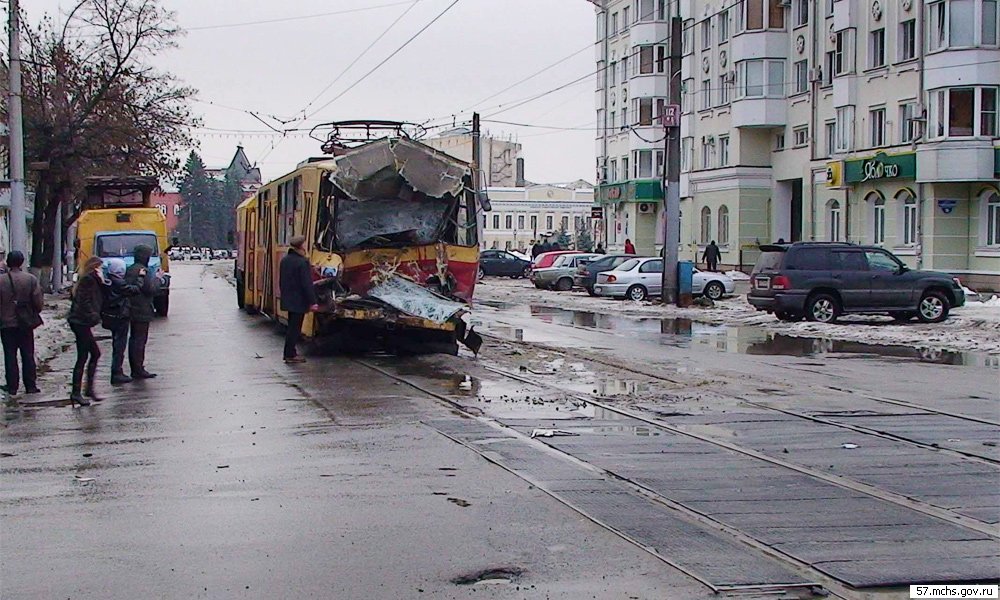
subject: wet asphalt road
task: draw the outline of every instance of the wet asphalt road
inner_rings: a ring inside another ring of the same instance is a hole
[[[236,311],[232,288],[199,265],[175,265],[170,318],[154,324],[147,365],[159,378],[113,389],[105,385],[106,401],[88,408],[71,408],[63,404],[5,407],[0,446],[0,596],[4,598],[467,598],[708,598],[706,588],[421,423],[461,419],[439,401],[343,358],[321,358],[293,368],[280,363],[281,339],[265,321]],[[41,384],[48,399],[64,397],[72,353],[56,358]],[[507,585],[464,585],[452,581],[490,568],[521,572]],[[110,348],[106,350],[101,373],[106,376]]]

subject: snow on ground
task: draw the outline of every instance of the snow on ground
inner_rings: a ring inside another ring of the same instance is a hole
[[[769,332],[797,337],[818,338],[958,351],[970,351],[1000,354],[1000,297],[994,296],[982,302],[974,301],[953,310],[947,320],[938,324],[925,324],[915,321],[900,325],[887,316],[850,315],[842,318],[836,324],[824,324],[805,321],[797,323],[780,322],[772,315],[757,311],[747,303],[745,294],[725,298],[711,307],[682,308],[671,306],[662,306],[655,302],[634,302],[589,296],[585,291],[559,292],[536,289],[529,281],[488,278],[476,284],[475,301],[496,302],[513,305],[535,305],[606,314],[641,317],[687,318],[699,322],[718,325],[759,327]]]
[[[39,365],[43,364],[65,349],[65,347],[72,343],[73,335],[66,319],[71,303],[68,294],[45,295],[45,307],[41,315],[44,322],[42,326],[35,330],[35,348],[36,360]]]

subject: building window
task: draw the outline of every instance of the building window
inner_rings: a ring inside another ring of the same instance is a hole
[[[729,140],[730,142],[729,136],[719,136],[719,166],[724,167],[729,166]]]
[[[620,83],[623,84],[627,83],[628,75],[628,65],[629,51],[626,49],[621,59],[620,64]]]
[[[602,91],[605,87],[605,81],[607,76],[605,70],[605,61],[597,61],[597,89]]]
[[[701,163],[702,169],[709,169],[712,167],[711,160],[712,153],[711,152],[711,143],[707,141],[702,143],[702,152]]]
[[[508,231],[509,230],[513,229],[513,216],[511,215],[506,215],[505,218],[505,227]]]
[[[765,29],[765,13],[768,29],[784,29],[784,2],[780,0],[743,0],[736,5],[737,11],[737,24],[738,32],[749,31],[759,31]]]
[[[683,114],[688,114],[692,111],[691,102],[691,96],[693,95],[694,87],[694,79],[688,79],[683,82],[681,93],[681,109]]]
[[[836,150],[836,121],[825,122],[826,146],[826,155],[829,156],[833,155]]]
[[[637,178],[649,178],[653,177],[653,150],[642,150],[634,152],[637,172]]]
[[[774,151],[781,151],[785,149],[786,145],[785,137],[785,133],[784,128],[774,135]]]
[[[655,20],[656,16],[655,4],[654,0],[639,0],[637,4],[638,12],[637,16],[639,21],[647,22]]]
[[[629,165],[629,161],[628,157],[623,156],[621,160],[622,164],[622,176],[623,180],[628,180],[630,177]]]
[[[622,15],[622,30],[625,31],[630,27],[630,7],[627,6],[623,8]]]
[[[561,229],[564,231],[569,231],[569,221],[568,216],[562,216],[561,219]]]
[[[885,244],[885,200],[880,194],[872,193],[865,199],[872,204],[872,211],[873,219],[872,223],[873,243],[877,245]]]
[[[902,213],[903,217],[902,222],[903,230],[901,238],[904,245],[911,246],[917,244],[918,224],[918,210],[916,201],[910,193],[906,191],[901,191],[896,197],[902,208]]]
[[[614,87],[617,81],[617,77],[618,63],[612,60],[609,64],[607,72],[608,87]]]
[[[837,108],[836,152],[846,152],[854,149],[854,127],[855,107],[851,106]]]
[[[916,58],[916,19],[910,19],[899,24],[899,61],[906,61]]]
[[[805,93],[808,89],[808,61],[806,60],[794,62],[794,94],[798,94]]]
[[[547,215],[546,218],[546,229],[550,232],[553,228],[554,219],[553,215]]]
[[[682,139],[681,160],[681,170],[688,173],[691,169],[691,164],[693,161],[693,137],[686,137]]]
[[[799,27],[808,24],[809,18],[809,4],[808,0],[795,0],[794,5],[794,27]]]
[[[841,229],[841,209],[839,201],[835,200],[830,200],[828,204],[828,217],[829,225],[828,229],[829,237],[829,241],[840,241]]]
[[[612,37],[618,34],[618,13],[614,13],[611,15],[610,28],[609,35]]]
[[[654,98],[639,98],[632,101],[636,108],[638,117],[637,125],[642,126],[651,126],[653,123],[653,118]]]
[[[520,231],[523,231],[525,227],[525,216],[523,215],[518,215],[517,221],[518,223],[518,227],[516,228]]]
[[[833,78],[835,73],[836,55],[837,55],[836,51],[828,51],[825,55],[825,60],[822,74],[823,80],[823,86],[831,86],[833,82]]]
[[[850,73],[853,69],[853,60],[854,54],[853,49],[854,33],[854,29],[846,29],[836,33],[834,56],[833,57],[833,73],[837,76]]]
[[[694,26],[694,20],[688,20],[683,23],[682,32],[682,55],[690,55],[693,51],[692,36],[691,31]]]
[[[870,32],[869,37],[869,68],[879,68],[885,66],[885,29],[881,28]]]
[[[835,0],[825,0],[825,17],[832,17],[834,13],[834,4]]]
[[[928,50],[932,52],[941,49],[958,47],[993,46],[997,45],[997,0],[948,0],[928,4]]]
[[[617,159],[612,159],[609,164],[609,181],[615,183],[619,181],[618,176]]]
[[[793,130],[793,144],[795,148],[807,146],[809,141],[808,127],[800,127]]]
[[[707,206],[702,208],[701,213],[701,229],[700,233],[701,245],[708,245],[711,240],[711,209]]]
[[[719,208],[718,221],[718,245],[727,246],[729,242],[729,212],[727,206],[723,205]]]
[[[784,97],[784,60],[750,60],[738,63],[738,71],[740,82],[738,92],[740,98]]]
[[[701,96],[701,110],[706,110],[711,108],[711,79],[706,79],[702,81]]]
[[[500,215],[493,215],[493,229],[499,230],[500,228]]]
[[[985,245],[990,246],[1000,246],[1000,195],[993,191],[987,190],[979,201],[984,204],[986,216],[985,221],[986,226],[985,237]]]
[[[626,107],[623,107],[621,111],[621,127],[620,125],[621,130],[625,130],[629,128],[630,124],[628,120],[628,112]]]
[[[655,152],[656,160],[656,177],[661,178],[664,174],[664,152],[661,150]]]
[[[910,143],[916,139],[916,128],[917,124],[915,111],[916,107],[915,103],[911,102],[907,102],[900,106],[900,143]]]
[[[880,147],[885,145],[886,124],[885,108],[878,108],[870,111],[869,117],[870,125],[870,145],[875,148]]]
[[[729,74],[724,74],[718,78],[719,104],[721,106],[728,105],[730,102],[730,91]]]
[[[709,50],[711,47],[711,19],[707,19],[702,22],[701,30],[702,44],[702,50]]]
[[[530,218],[530,222],[531,230],[536,232],[537,231],[538,223],[538,219],[537,215],[531,215]]]
[[[639,46],[639,57],[638,74],[643,74],[664,73],[666,69],[666,46],[662,45],[654,46]]]
[[[995,137],[997,133],[997,87],[970,87],[968,88],[952,88],[945,90],[934,90],[929,93],[929,121],[928,138],[954,137],[969,137],[977,135],[987,137]]]
[[[598,14],[596,20],[596,39],[599,41],[603,41],[605,37],[605,20],[604,18],[606,13],[602,13]]]
[[[727,42],[729,38],[729,25],[728,10],[722,10],[717,17],[717,21],[718,43],[721,44]]]

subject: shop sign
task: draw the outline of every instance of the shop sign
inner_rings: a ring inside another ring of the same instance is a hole
[[[591,218],[596,219],[603,219],[603,211],[602,207],[596,206],[592,207]]]
[[[903,178],[912,179],[916,177],[916,153],[908,153],[888,155],[881,152],[870,158],[844,161],[844,180],[848,183],[862,183],[890,179]]]
[[[954,209],[957,204],[957,199],[944,199],[942,198],[937,200],[937,204],[944,214],[950,214]]]
[[[840,187],[843,182],[843,163],[839,161],[827,163],[826,176],[826,183],[827,187]]]
[[[608,199],[612,200],[616,200],[620,199],[621,195],[621,191],[622,191],[620,186],[616,186],[608,189],[607,195]]]

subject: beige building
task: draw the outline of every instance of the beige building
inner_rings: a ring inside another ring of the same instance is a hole
[[[511,139],[503,139],[484,133],[479,140],[482,159],[483,182],[488,187],[518,187],[524,185],[524,164],[521,155],[521,145]],[[472,162],[473,139],[471,129],[459,127],[444,132],[434,137],[419,140],[424,144],[467,162]]]
[[[681,235],[682,258],[692,259],[713,239],[721,246],[725,265],[753,265],[757,244],[778,240],[835,240],[884,245],[913,266],[955,273],[974,286],[1000,289],[1000,155],[997,119],[1000,56],[996,0],[680,0],[683,21]],[[618,247],[622,226],[629,227],[637,248],[646,252],[662,238],[660,187],[662,130],[652,124],[666,97],[666,3],[659,0],[598,0],[597,65],[604,75],[598,79],[598,119],[605,127],[598,139],[598,200],[604,207],[610,247]]]
[[[563,229],[574,242],[581,230],[586,229],[589,236],[593,239],[591,214],[594,198],[594,186],[590,183],[582,181],[566,185],[544,184],[534,184],[523,187],[491,187],[486,190],[492,206],[492,211],[484,214],[481,246],[485,249],[504,249],[528,252],[534,242],[555,237]]]

